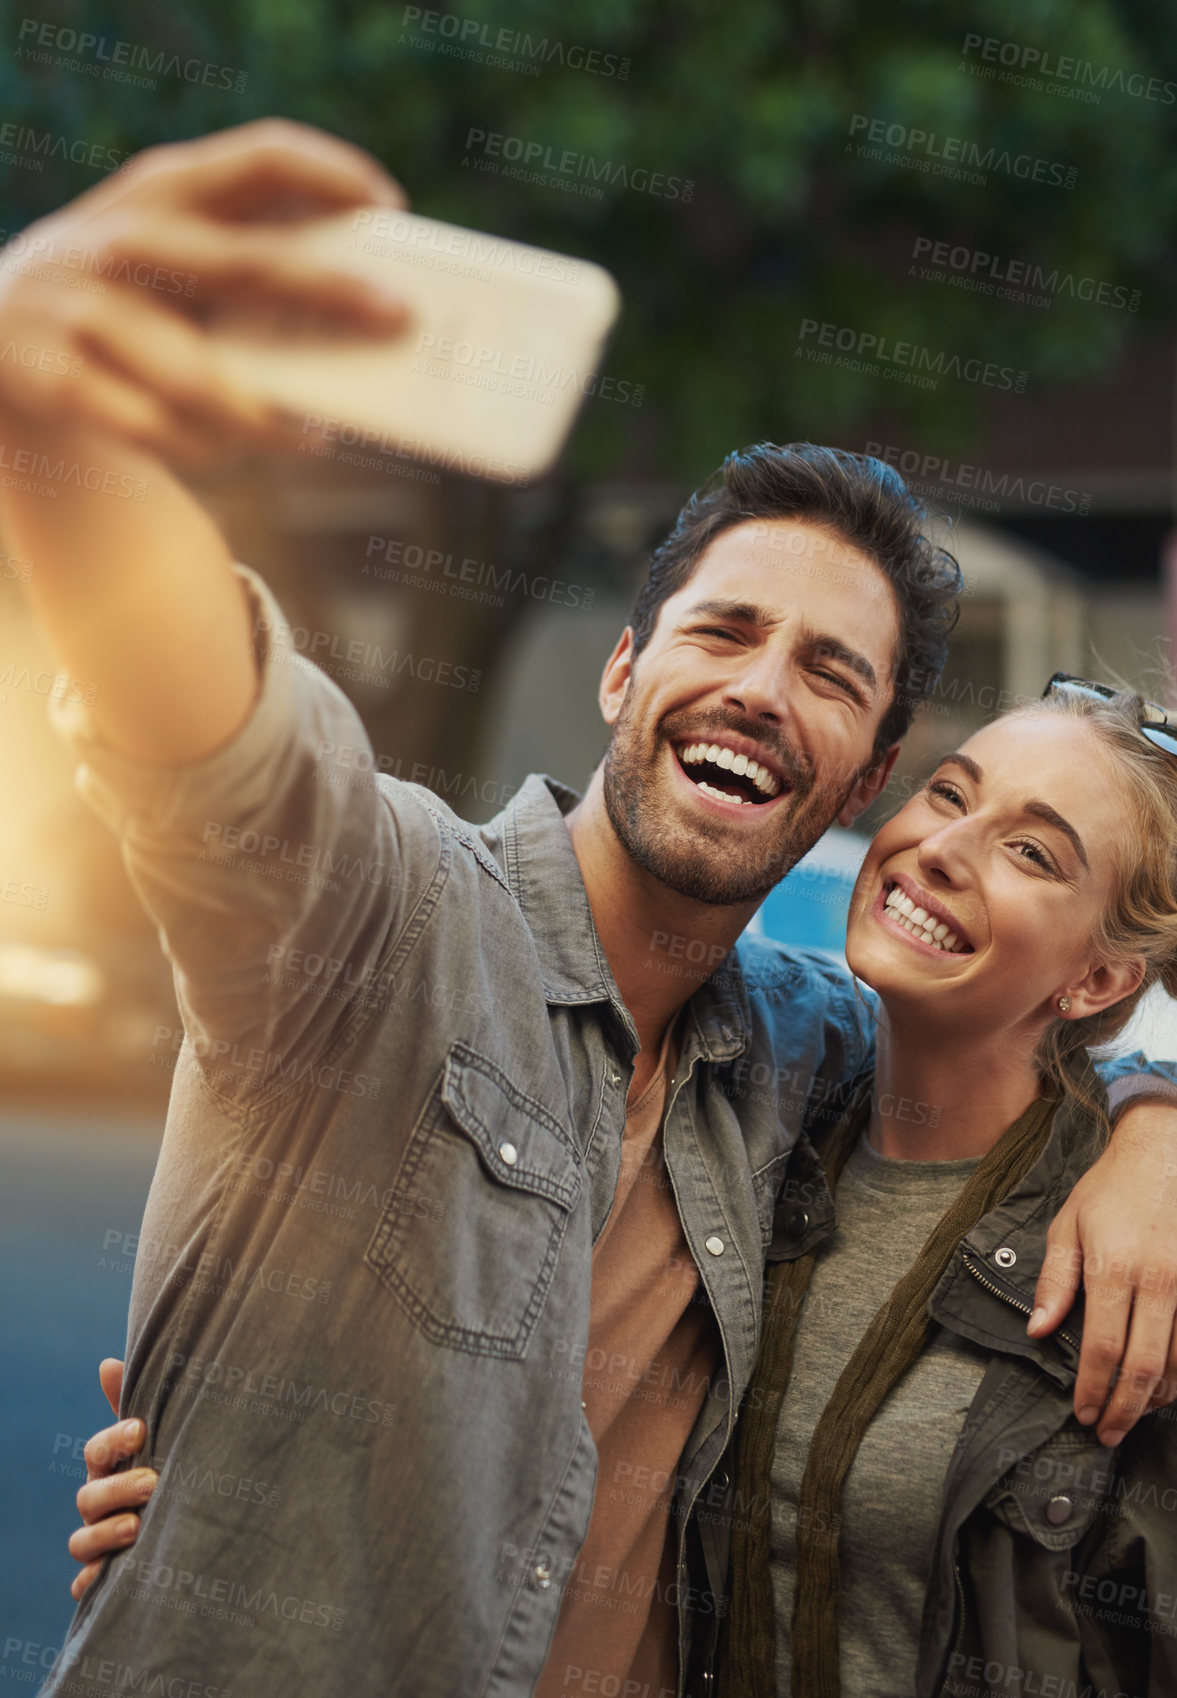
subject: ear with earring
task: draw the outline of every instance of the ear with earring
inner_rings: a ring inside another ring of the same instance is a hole
[[[1072,1004],[1072,1000],[1069,996],[1061,995],[1056,1000],[1056,1005],[1060,1014],[1064,1015],[1069,1012]]]

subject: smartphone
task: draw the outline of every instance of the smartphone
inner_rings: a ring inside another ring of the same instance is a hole
[[[363,455],[406,451],[433,465],[505,483],[526,483],[548,471],[560,452],[582,400],[598,387],[603,346],[621,304],[613,276],[597,264],[393,209],[376,206],[275,228],[274,241],[283,243],[291,261],[344,270],[397,292],[412,316],[407,329],[395,338],[379,339],[334,329],[326,318],[243,302],[220,313],[206,326],[218,363],[248,391],[303,415],[308,433]]]

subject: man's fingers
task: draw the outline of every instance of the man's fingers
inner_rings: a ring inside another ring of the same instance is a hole
[[[108,1358],[100,1362],[98,1370],[100,1385],[115,1416],[119,1416],[124,1368],[123,1360]]]
[[[1094,1424],[1107,1401],[1115,1377],[1123,1360],[1132,1304],[1132,1286],[1124,1279],[1109,1278],[1096,1281],[1088,1280],[1085,1289],[1086,1305],[1079,1368],[1075,1386],[1074,1407],[1078,1420],[1086,1425]]]
[[[68,1546],[70,1554],[77,1561],[87,1563],[98,1561],[107,1554],[123,1549],[134,1542],[138,1535],[139,1519],[134,1515],[123,1515],[78,1529],[71,1535]]]
[[[140,177],[187,190],[193,203],[226,218],[266,217],[316,207],[326,209],[373,200],[387,206],[403,207],[407,201],[402,187],[371,155],[341,139],[290,119],[266,118],[204,137],[193,142],[149,150],[137,161]]]
[[[257,409],[258,425],[249,430],[242,422],[233,427],[222,416],[219,422],[206,411],[203,418],[167,403],[167,399],[151,393],[117,371],[106,367],[98,355],[89,355],[84,383],[80,383],[71,410],[70,424],[112,434],[153,455],[188,466],[200,465],[221,457],[244,437],[263,446],[276,435],[267,410]],[[47,423],[44,412],[36,410],[40,397],[34,395],[21,410],[34,424]]]
[[[168,410],[155,398],[113,372],[102,368],[100,360],[90,359],[82,379],[76,380],[11,371],[2,382],[5,411],[35,428],[55,426],[67,409],[70,428],[93,429],[148,446],[170,425]],[[60,387],[69,383],[71,392],[63,398]]]
[[[1175,1325],[1170,1341],[1165,1370],[1161,1380],[1155,1388],[1149,1402],[1150,1410],[1166,1406],[1177,1401],[1177,1325]]]
[[[1102,1443],[1116,1445],[1150,1406],[1151,1398],[1164,1377],[1173,1327],[1173,1305],[1171,1301],[1138,1289],[1132,1311],[1128,1346],[1108,1404],[1099,1421],[1098,1432]]]
[[[21,355],[0,377],[0,414],[19,422],[95,430],[177,461],[200,464],[240,446],[273,451],[286,447],[288,435],[265,406],[232,382],[227,366],[218,363],[210,329],[235,326],[249,337],[352,334],[372,338],[403,333],[410,315],[394,289],[349,272],[346,255],[334,256],[304,224],[308,216],[350,207],[404,205],[403,193],[373,159],[339,139],[284,120],[267,120],[195,142],[149,150],[116,178],[24,233],[24,244],[0,263],[0,291],[8,336]],[[33,243],[45,263],[32,269],[19,258]]]
[[[159,303],[119,290],[114,298],[102,302],[78,329],[78,339],[88,360],[99,359],[106,376],[120,380],[179,414],[199,416],[214,432],[252,433],[265,427],[268,413],[264,404],[244,395],[220,372],[201,331]]]
[[[148,222],[137,217],[101,234],[90,263],[98,273],[137,287],[136,300],[155,289],[168,306],[190,305],[207,314],[226,302],[256,307],[259,293],[267,310],[311,309],[368,334],[389,334],[403,325],[409,315],[398,296],[323,260],[308,256],[301,227],[293,224],[218,224],[191,216],[161,216]]]
[[[1031,1336],[1039,1337],[1054,1330],[1065,1318],[1074,1304],[1082,1272],[1082,1257],[1077,1237],[1070,1223],[1070,1217],[1064,1210],[1056,1219],[1049,1231],[1043,1265],[1036,1286],[1033,1301],[1033,1312],[1027,1329]]]
[[[83,1454],[87,1465],[87,1481],[100,1480],[111,1473],[118,1463],[136,1455],[145,1441],[146,1433],[143,1420],[132,1418],[95,1433],[86,1443]]]
[[[78,1572],[71,1584],[70,1591],[71,1595],[75,1601],[79,1601],[90,1586],[98,1577],[101,1570],[101,1563],[96,1561],[88,1564]]]
[[[76,1495],[77,1507],[85,1524],[90,1525],[123,1510],[138,1511],[155,1490],[159,1477],[155,1470],[144,1467],[119,1472],[88,1483],[80,1487]]]

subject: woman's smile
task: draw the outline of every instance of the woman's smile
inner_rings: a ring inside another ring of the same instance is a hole
[[[872,917],[923,952],[939,955],[964,955],[976,952],[962,922],[943,905],[913,881],[897,873],[884,880],[872,910]]]

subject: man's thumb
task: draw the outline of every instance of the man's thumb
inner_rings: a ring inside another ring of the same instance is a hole
[[[100,1363],[98,1372],[101,1387],[115,1416],[119,1416],[124,1369],[124,1361],[107,1357]]]

